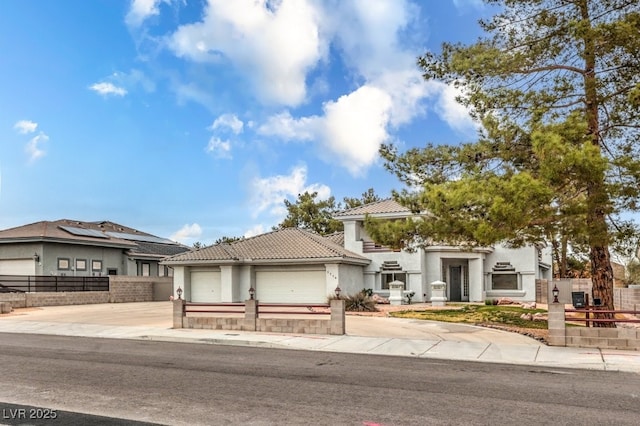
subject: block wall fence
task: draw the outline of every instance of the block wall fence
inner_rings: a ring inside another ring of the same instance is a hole
[[[311,318],[309,319],[288,317],[284,316],[264,318],[260,317],[258,313],[259,302],[255,300],[246,300],[243,315],[237,314],[233,316],[200,316],[193,314],[185,315],[185,300],[174,300],[173,319],[173,328],[183,328],[225,330],[272,332],[307,334],[321,334],[344,335],[346,331],[345,322],[345,300],[330,300],[330,319],[323,319]]]
[[[56,306],[86,304],[142,302],[169,300],[172,290],[172,277],[167,277],[109,276],[109,291],[65,292],[2,293],[0,293],[0,302],[9,304],[14,309],[19,308],[48,306]]]

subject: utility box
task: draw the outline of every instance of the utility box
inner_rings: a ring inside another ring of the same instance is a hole
[[[573,292],[571,293],[572,297],[572,302],[573,306],[577,309],[584,308],[586,307],[585,294],[584,292]]]

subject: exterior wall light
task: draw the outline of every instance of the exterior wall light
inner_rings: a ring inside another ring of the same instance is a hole
[[[177,288],[176,292],[178,296],[178,300],[181,300],[181,298],[183,291],[180,286],[179,288],[178,286],[178,290]]]
[[[559,303],[558,297],[559,295],[559,289],[558,289],[556,284],[554,284],[554,288],[552,289],[552,293],[554,298],[553,303]]]
[[[35,262],[39,262],[40,258],[39,254],[38,253],[34,253],[34,255],[32,256]]]
[[[255,289],[252,287],[250,287],[248,291],[249,291],[250,296],[250,300],[254,300],[255,293]]]
[[[342,291],[340,287],[338,285],[335,290],[334,289],[335,293],[335,294],[338,299],[340,299],[340,296]]]

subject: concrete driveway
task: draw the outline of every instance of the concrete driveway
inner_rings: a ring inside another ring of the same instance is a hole
[[[520,334],[468,325],[377,316],[348,315],[346,319],[346,332],[350,336],[397,338],[404,339],[506,344],[540,346],[540,342]],[[168,301],[160,302],[120,303],[25,308],[15,310],[10,314],[0,315],[0,321],[4,318],[12,318],[18,320],[51,323],[80,324],[91,324],[109,326],[129,326],[165,329],[172,328],[172,303]]]

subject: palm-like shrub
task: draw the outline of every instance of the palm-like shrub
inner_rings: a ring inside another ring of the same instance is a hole
[[[372,297],[368,295],[366,291],[361,291],[353,295],[347,295],[340,298],[345,300],[345,310],[352,312],[374,312],[378,311],[376,305],[376,301]],[[332,299],[337,299],[336,295],[329,298]]]

